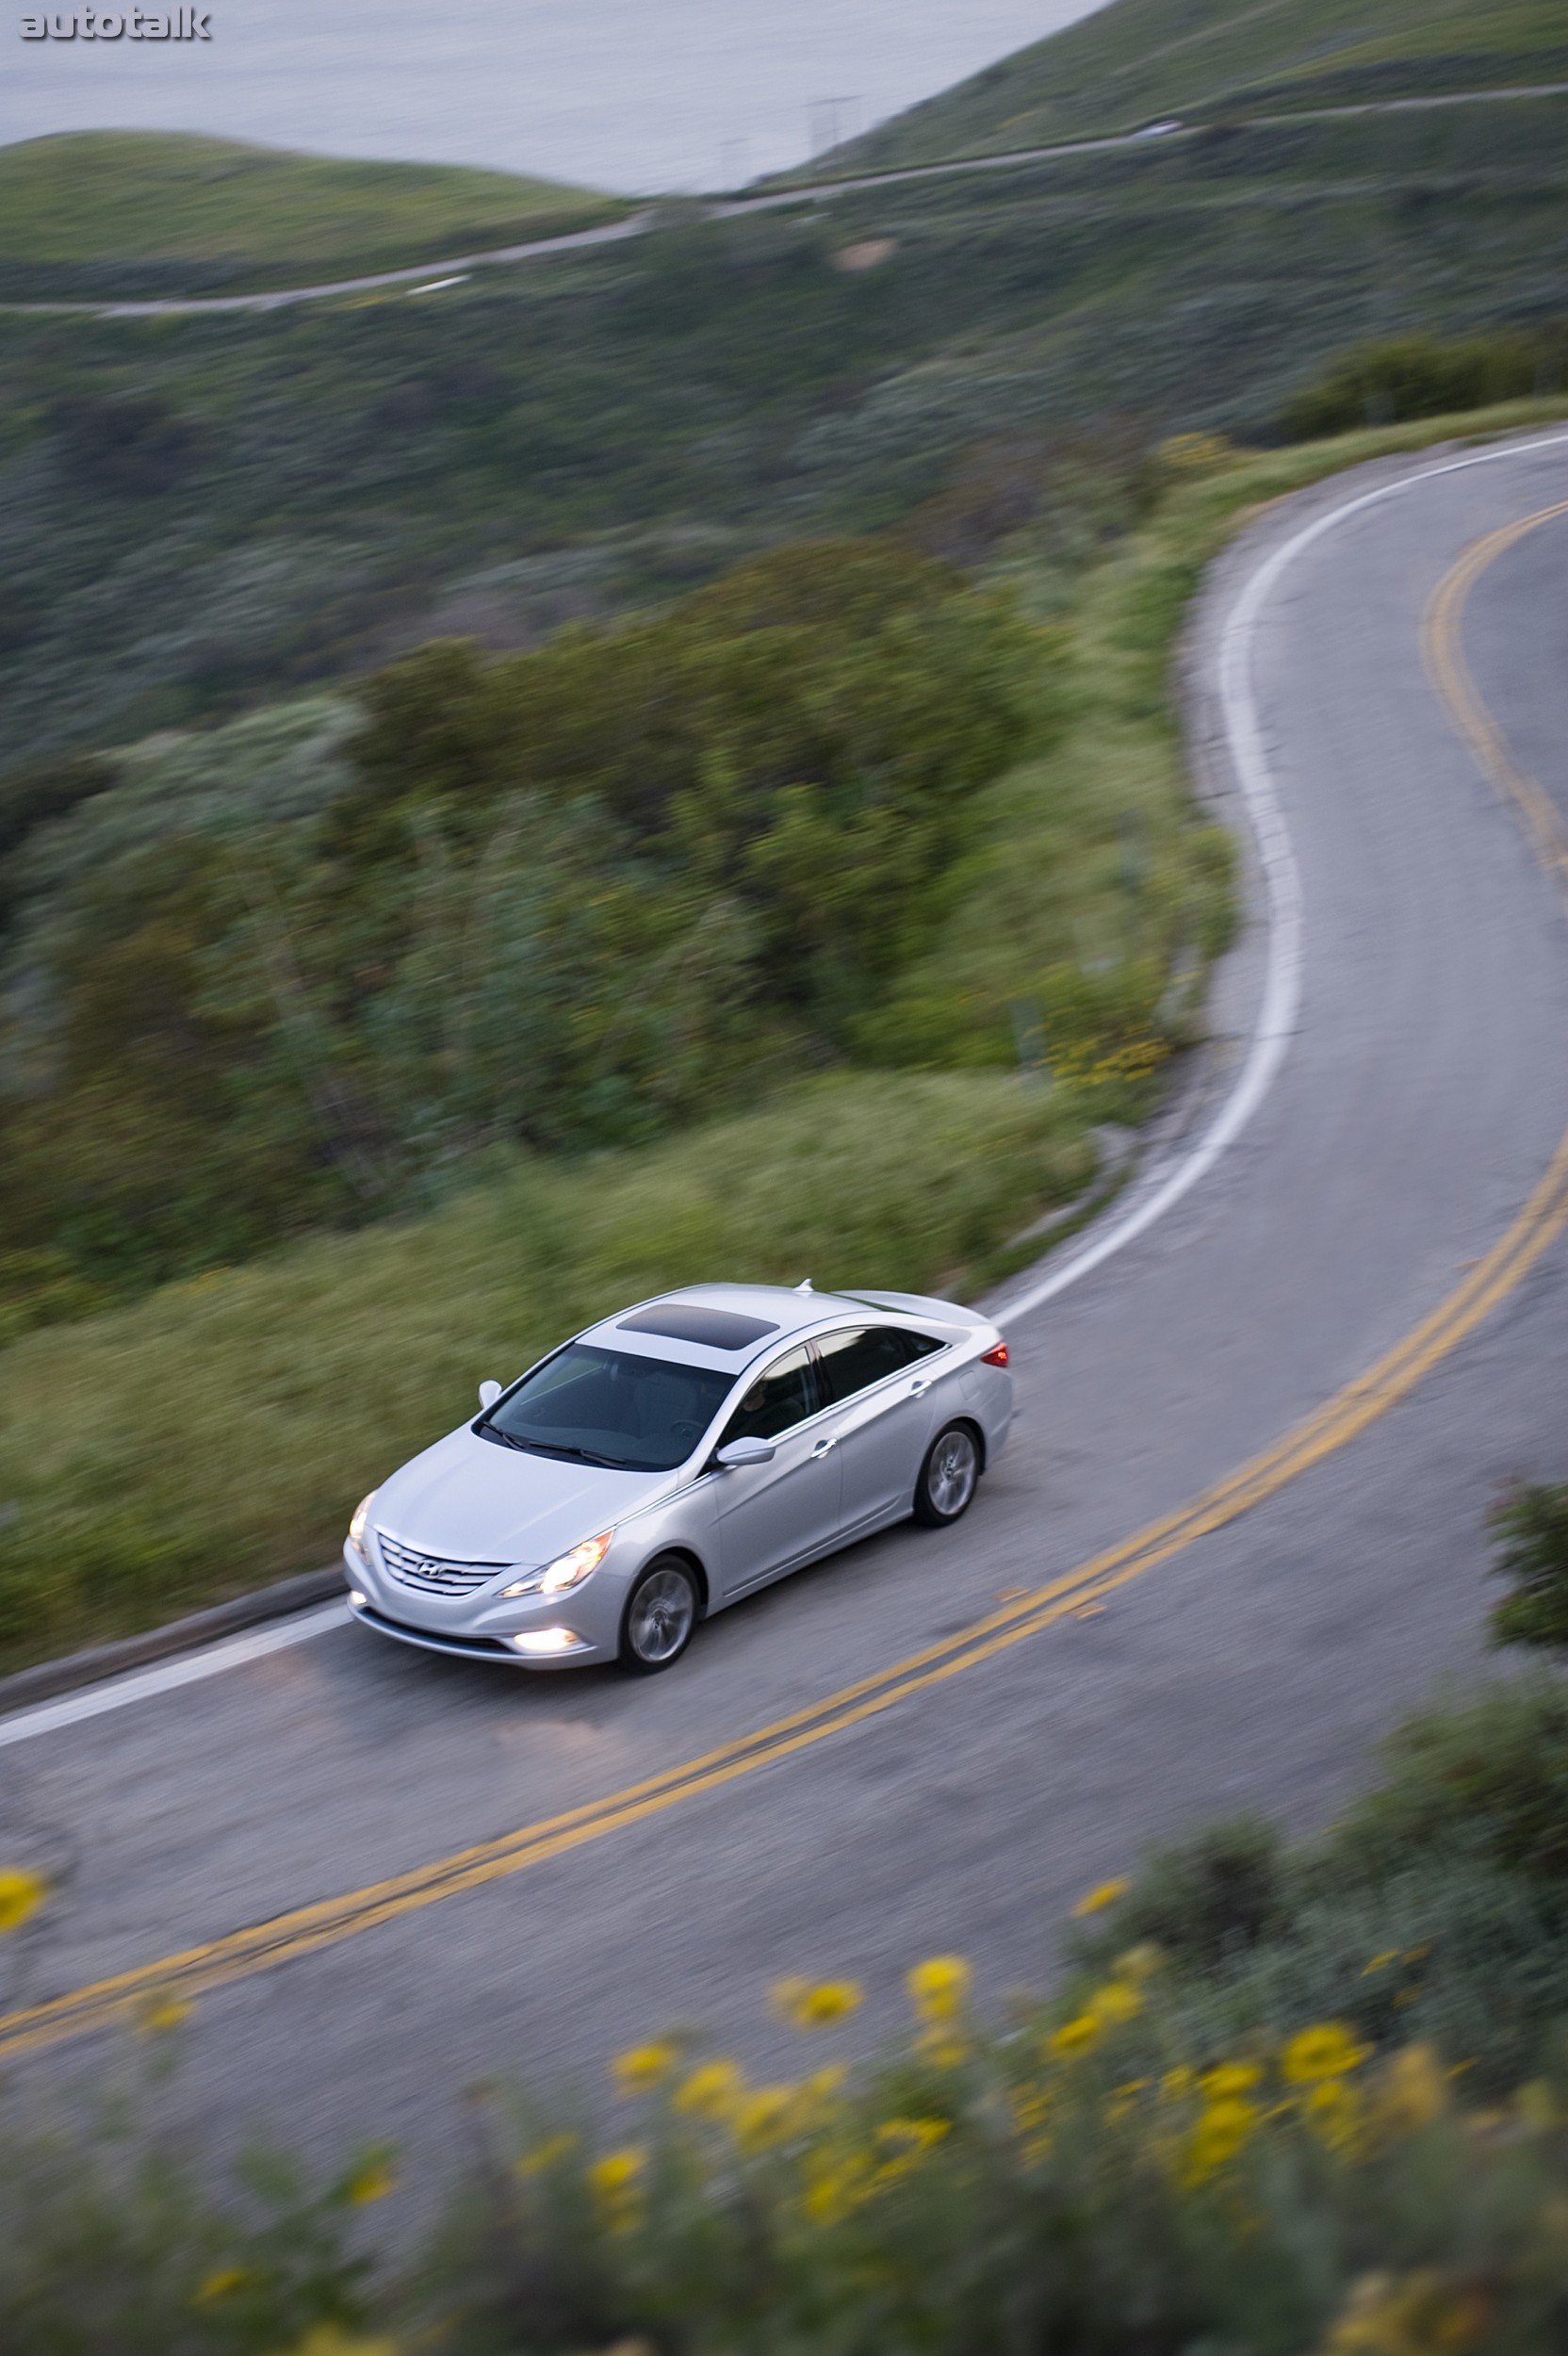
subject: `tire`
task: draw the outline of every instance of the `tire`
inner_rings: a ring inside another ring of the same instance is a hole
[[[948,1425],[938,1434],[927,1452],[917,1481],[913,1508],[915,1519],[926,1527],[946,1527],[959,1519],[973,1500],[981,1471],[980,1444],[972,1424],[958,1422]]]
[[[679,1556],[666,1555],[655,1558],[640,1574],[628,1598],[622,1627],[618,1663],[630,1674],[652,1675],[673,1666],[688,1647],[702,1608],[696,1575]]]

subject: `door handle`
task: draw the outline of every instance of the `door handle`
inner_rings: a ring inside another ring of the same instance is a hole
[[[910,1383],[908,1396],[914,1399],[918,1399],[925,1395],[930,1386],[929,1379],[918,1378]]]
[[[822,1459],[837,1445],[836,1435],[829,1435],[822,1438],[814,1444],[809,1453],[812,1460]]]

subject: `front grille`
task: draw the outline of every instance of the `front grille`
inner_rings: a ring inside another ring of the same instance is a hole
[[[430,1556],[403,1543],[378,1527],[376,1535],[382,1561],[388,1574],[405,1586],[423,1592],[455,1595],[466,1594],[488,1582],[508,1565],[498,1562],[468,1562]]]

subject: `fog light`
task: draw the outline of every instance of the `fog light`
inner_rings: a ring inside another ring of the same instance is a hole
[[[348,1594],[348,1602],[351,1608],[358,1609],[365,1607],[368,1600],[368,1596],[364,1592],[351,1589]]]
[[[564,1627],[550,1627],[512,1636],[505,1640],[515,1651],[526,1655],[544,1656],[558,1655],[582,1647],[582,1641],[575,1631]]]

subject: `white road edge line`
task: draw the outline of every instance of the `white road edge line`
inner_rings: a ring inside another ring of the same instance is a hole
[[[125,1676],[0,1720],[0,1748],[82,1722],[176,1688],[198,1682],[329,1632],[351,1620],[346,1604],[334,1603],[268,1628],[178,1658],[149,1670]]]
[[[1300,1006],[1304,933],[1301,892],[1294,848],[1275,788],[1251,687],[1252,637],[1265,602],[1294,558],[1331,529],[1357,514],[1433,479],[1478,466],[1568,445],[1568,433],[1558,433],[1447,460],[1356,497],[1315,520],[1281,546],[1250,576],[1225,621],[1220,641],[1219,685],[1225,732],[1265,880],[1269,942],[1264,991],[1246,1062],[1233,1089],[1206,1133],[1153,1194],[1000,1313],[1005,1324],[1027,1316],[1145,1233],[1200,1181],[1253,1118],[1279,1072],[1296,1026]],[[0,1720],[0,1747],[8,1747],[228,1671],[349,1624],[347,1606],[335,1605]]]
[[[1265,904],[1269,935],[1265,986],[1246,1063],[1231,1094],[1198,1144],[1142,1203],[997,1314],[1004,1325],[1031,1314],[1145,1233],[1200,1182],[1256,1114],[1282,1066],[1299,1015],[1304,952],[1303,902],[1294,847],[1275,786],[1252,689],[1251,658],[1256,626],[1266,601],[1291,563],[1319,537],[1361,512],[1438,477],[1568,444],[1568,434],[1559,433],[1446,460],[1358,496],[1323,515],[1283,543],[1251,573],[1222,626],[1217,678],[1225,735],[1265,882]]]

